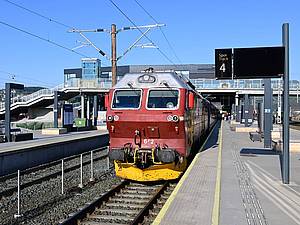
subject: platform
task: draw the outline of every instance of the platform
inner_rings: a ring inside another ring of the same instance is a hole
[[[161,224],[165,225],[170,224],[201,224],[248,225],[257,224],[261,225],[266,224],[278,225],[287,224],[291,225],[300,223],[300,153],[291,153],[291,177],[289,185],[283,185],[281,178],[281,155],[277,152],[263,149],[263,143],[250,141],[248,133],[238,133],[231,131],[228,121],[223,121],[222,130],[216,127],[204,147],[202,152],[198,153],[185,174],[160,212],[153,224]],[[296,131],[292,131],[294,137],[300,134]]]
[[[109,136],[107,131],[93,130],[95,131],[89,131],[75,132],[64,134],[57,136],[36,134],[34,140],[19,142],[0,143],[0,176],[15,172],[17,169],[23,170],[35,166],[46,163],[66,157],[85,152],[108,145],[109,141]]]

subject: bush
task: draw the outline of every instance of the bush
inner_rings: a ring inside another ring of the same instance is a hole
[[[51,122],[28,122],[26,123],[17,123],[16,126],[22,128],[33,130],[38,130],[42,129],[49,128],[53,127],[53,123]]]

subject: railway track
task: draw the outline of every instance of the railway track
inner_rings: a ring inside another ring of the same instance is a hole
[[[88,204],[78,212],[70,216],[68,219],[61,223],[61,225],[93,225],[124,224],[150,224],[172,192],[176,185],[175,183],[171,183],[167,181],[162,184],[156,184],[148,185],[126,181],[123,182],[101,196],[91,203]]]

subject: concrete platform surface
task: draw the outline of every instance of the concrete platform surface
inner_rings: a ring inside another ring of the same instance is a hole
[[[153,224],[211,224],[234,225],[265,225],[300,224],[300,153],[291,153],[291,171],[290,184],[286,185],[282,184],[281,169],[281,157],[280,153],[274,151],[263,149],[263,143],[250,141],[248,133],[237,133],[230,130],[230,125],[228,121],[223,121],[223,127],[220,135],[220,146],[216,148],[218,135],[217,128],[206,144],[205,151],[199,152],[185,174],[182,178],[156,219]],[[300,134],[293,131],[293,137]]]
[[[41,132],[35,132],[34,136],[34,140],[32,140],[21,142],[12,142],[0,143],[0,153],[15,151],[23,149],[30,148],[37,146],[49,145],[52,144],[61,142],[65,142],[73,140],[76,140],[88,137],[91,137],[104,134],[108,134],[108,132],[104,130],[91,130],[93,131],[72,132],[64,134],[58,135],[60,136],[46,135],[42,135]]]

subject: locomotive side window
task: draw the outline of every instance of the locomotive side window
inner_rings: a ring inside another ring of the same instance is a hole
[[[148,99],[147,108],[161,108],[165,109],[166,108],[173,109],[177,108],[178,102],[178,97],[179,93],[178,90],[150,90],[148,95]]]
[[[116,108],[120,109],[123,108],[135,109],[139,108],[140,104],[141,95],[141,91],[139,90],[116,90],[114,93],[112,108]]]

